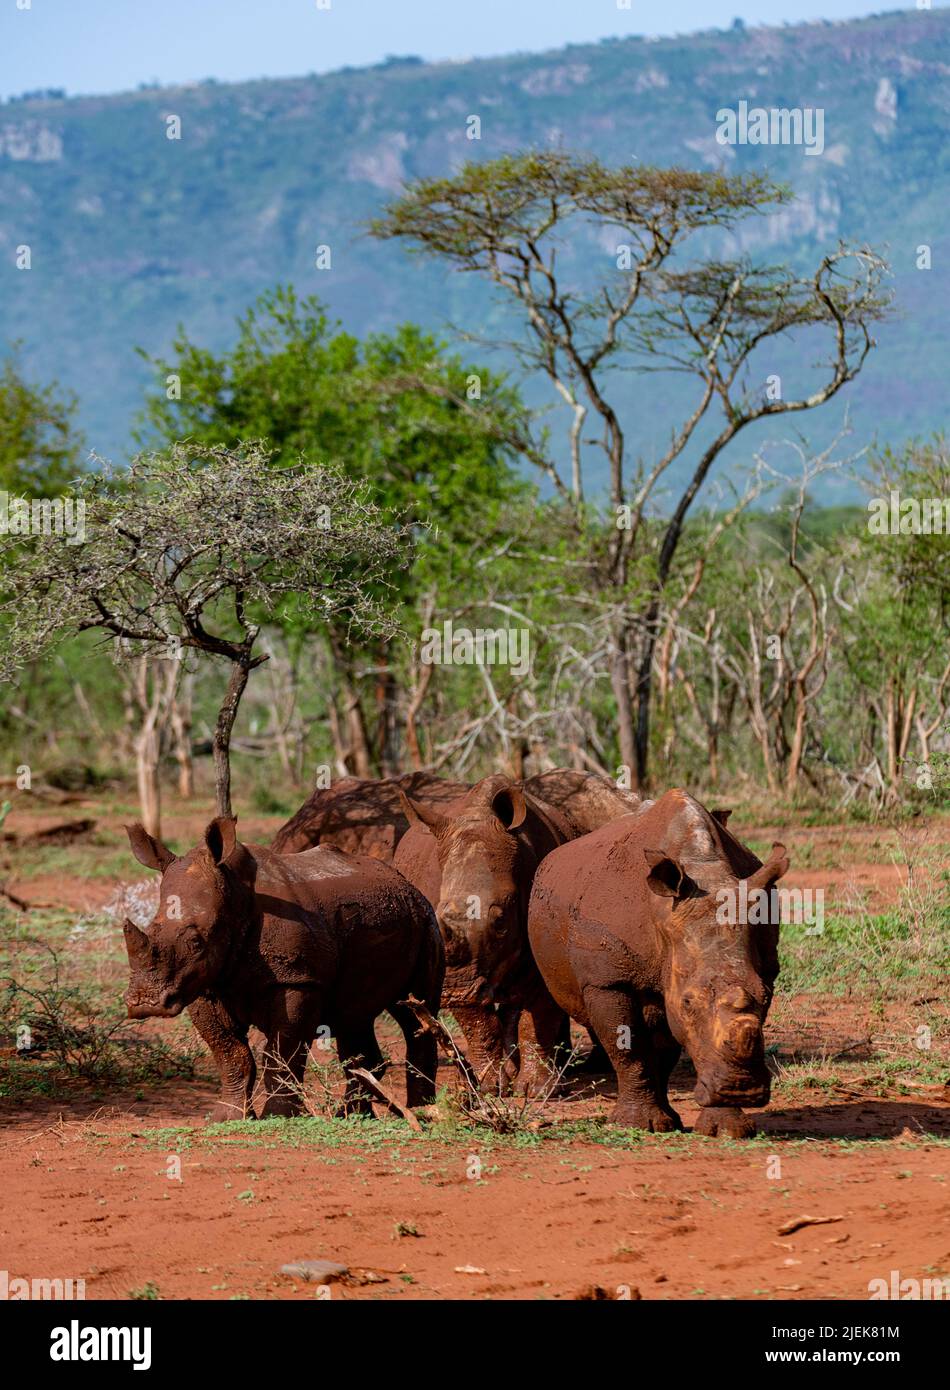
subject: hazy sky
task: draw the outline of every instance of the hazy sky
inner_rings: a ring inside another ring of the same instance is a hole
[[[153,79],[165,84],[213,77],[225,81],[329,71],[343,66],[372,64],[391,54],[417,54],[428,59],[463,58],[525,50],[534,51],[611,36],[685,33],[709,27],[727,27],[737,16],[751,23],[854,18],[878,9],[872,0],[674,0],[665,4],[654,0],[625,0],[329,0],[330,9],[317,8],[328,0],[0,0],[0,97],[42,87],[64,87],[69,94],[126,90]],[[880,5],[884,9],[912,8],[908,5]]]

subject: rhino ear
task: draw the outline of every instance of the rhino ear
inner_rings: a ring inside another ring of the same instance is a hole
[[[768,860],[759,867],[747,880],[749,888],[762,889],[768,890],[771,886],[787,872],[790,866],[790,860],[785,846],[778,842],[774,842]]]
[[[725,809],[719,808],[711,811],[712,817],[725,829],[732,813],[731,809]]]
[[[491,801],[491,811],[509,831],[519,828],[523,823],[527,814],[527,803],[522,787],[515,783],[497,790]]]
[[[237,844],[236,825],[236,817],[219,816],[210,822],[205,831],[205,844],[215,865],[219,865],[228,859]]]
[[[148,833],[140,823],[136,822],[130,826],[125,826],[132,851],[138,861],[146,867],[163,873],[167,867],[175,858],[174,854],[159,840]]]
[[[429,830],[438,838],[446,832],[450,820],[437,811],[411,799],[400,788],[399,795],[402,808],[411,826]]]
[[[697,885],[676,860],[671,858],[661,851],[645,849],[644,856],[650,868],[646,882],[651,891],[659,897],[685,898],[697,891]]]

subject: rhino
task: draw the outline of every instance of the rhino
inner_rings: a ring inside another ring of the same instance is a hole
[[[570,823],[578,835],[588,833],[624,815],[639,813],[645,804],[636,793],[620,788],[606,777],[594,773],[559,768],[542,773],[525,780],[523,784],[526,791],[558,810]]]
[[[507,1089],[516,1077],[522,1090],[542,1086],[559,1059],[571,1054],[570,1020],[538,985],[526,933],[525,896],[542,855],[559,842],[586,833],[617,817],[638,812],[644,802],[599,775],[570,769],[555,769],[516,783],[500,774],[483,780],[467,796],[437,810],[405,797],[405,813],[414,824],[397,847],[393,864],[420,889],[436,909],[447,946],[447,968],[443,1005],[454,1014],[463,1032],[469,1056],[485,1087]],[[516,850],[525,833],[512,815],[515,803],[548,818],[558,836],[535,841],[532,852],[518,856]],[[581,1065],[589,1072],[604,1071],[610,1064],[592,1032],[593,1047]],[[505,907],[510,925],[504,959],[497,959],[500,938],[491,921]],[[452,897],[466,904],[462,940],[458,936]],[[471,916],[466,903],[470,897],[487,906],[481,916]],[[516,863],[521,898],[512,884],[512,863]],[[523,984],[531,981],[531,1009]]]
[[[668,1078],[684,1046],[696,1070],[695,1098],[700,1107],[695,1132],[741,1138],[756,1132],[741,1106],[761,1107],[769,1103],[770,1077],[765,1063],[763,1029],[779,968],[777,952],[780,915],[772,888],[790,867],[786,848],[777,842],[764,864],[725,828],[725,813],[712,814],[681,789],[673,789],[636,814],[608,824],[580,840],[568,842],[547,856],[536,874],[528,913],[528,934],[535,961],[554,1001],[574,1019],[593,1029],[607,1051],[618,1080],[613,1122],[659,1133],[683,1127],[667,1096]]]
[[[464,1033],[470,1060],[488,1089],[507,1089],[517,1074],[519,1089],[532,1090],[547,1084],[557,1044],[569,1050],[569,1019],[553,1002],[535,966],[527,941],[527,908],[534,874],[545,856],[578,833],[566,817],[502,773],[483,779],[448,810],[437,810],[405,798],[405,811],[413,826],[397,847],[393,865],[434,904],[445,945],[447,969],[442,1006],[452,1011]]]
[[[406,1090],[409,1107],[434,1101],[437,1057],[434,1037],[419,1031],[416,1017],[405,1002],[410,994],[438,1012],[444,972],[444,950],[435,915],[427,900],[389,865],[322,846],[289,857],[238,840],[234,818],[218,816],[207,825],[202,843],[180,858],[138,824],[126,827],[132,851],[140,863],[161,873],[160,902],[154,919],[144,931],[127,919],[123,925],[131,975],[126,997],[129,1018],[175,1017],[185,1009],[214,1057],[222,1083],[213,1119],[250,1117],[257,1066],[247,1040],[251,1025],[266,1037],[263,1073],[263,1117],[294,1115],[302,1110],[300,1087],[310,1044],[323,1026],[335,1039],[341,1063],[360,1058],[363,1067],[379,1075],[385,1068],[374,1030],[375,1018],[385,1009],[396,1019],[406,1039]],[[372,1114],[371,1099],[357,1079],[351,1077],[343,1105],[350,1111]]]
[[[469,789],[469,784],[447,780],[428,772],[418,771],[398,778],[364,779],[350,776],[340,779],[327,788],[318,788],[288,822],[279,829],[271,846],[278,853],[296,853],[319,844],[329,845],[353,853],[365,854],[387,863],[391,862],[398,843],[409,827],[400,799],[401,792],[426,806],[445,807],[462,797]]]

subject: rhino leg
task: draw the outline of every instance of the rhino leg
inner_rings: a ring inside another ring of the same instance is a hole
[[[216,1122],[253,1117],[252,1097],[256,1075],[256,1064],[247,1040],[247,1028],[240,1028],[220,999],[204,996],[194,1001],[188,1008],[189,1015],[197,1031],[211,1052],[221,1080],[221,1094],[211,1113],[212,1120]]]
[[[571,1067],[571,1073],[575,1075],[588,1076],[599,1076],[611,1070],[610,1061],[605,1049],[592,1029],[587,1029],[592,1045],[591,1050],[585,1055],[578,1057]]]
[[[369,1024],[340,1030],[337,1039],[338,1053],[342,1065],[352,1064],[368,1071],[380,1079],[385,1073],[387,1065],[377,1042],[372,1019]],[[339,1115],[373,1115],[373,1094],[359,1078],[349,1076]]]
[[[421,1027],[417,1018],[411,1009],[401,1003],[392,1005],[389,1011],[401,1029],[406,1042],[406,1085],[407,1107],[412,1108],[433,1103],[435,1099],[435,1088],[438,1057],[438,1048],[436,1038]]]
[[[693,1126],[694,1133],[715,1137],[741,1139],[753,1137],[756,1133],[756,1127],[753,1119],[740,1109],[731,1107],[704,1107],[699,1112]]]
[[[518,1035],[521,1065],[516,1084],[517,1091],[530,1095],[551,1094],[558,1080],[558,1067],[565,1064],[568,1053],[561,1054],[558,1044],[563,1044],[566,1024],[568,1049],[570,1045],[569,1019],[542,985],[521,1012]]]
[[[669,1132],[683,1128],[679,1117],[671,1107],[667,1098],[666,1083],[672,1065],[666,1051],[657,1054],[643,1025],[642,1011],[635,996],[611,988],[588,986],[584,991],[584,1001],[590,1026],[603,1046],[616,1073],[618,1090],[616,1106],[610,1118],[611,1123],[656,1132]]]
[[[262,1111],[263,1118],[297,1116],[305,1111],[302,1083],[310,1046],[319,1025],[321,1001],[315,991],[302,989],[287,989],[276,992],[267,1026],[263,1073],[263,1081],[266,1099]]]
[[[507,1036],[515,1031],[508,1027],[507,1015],[486,1004],[467,1004],[448,1002],[443,1004],[450,1009],[464,1035],[468,1059],[484,1090],[495,1093],[507,1091],[517,1069],[508,1056],[514,1041]]]

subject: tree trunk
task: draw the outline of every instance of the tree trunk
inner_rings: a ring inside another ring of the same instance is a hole
[[[142,823],[149,834],[157,838],[161,837],[161,795],[159,771],[160,763],[160,741],[155,712],[150,711],[136,737],[135,746],[138,794]]]
[[[369,779],[374,775],[370,746],[363,712],[359,696],[346,680],[344,686],[344,701],[350,752],[353,764],[353,771],[357,777]]]
[[[179,692],[174,696],[170,715],[170,719],[174,742],[174,753],[178,767],[178,789],[181,799],[190,800],[194,794],[194,772],[191,748],[192,704],[194,678],[193,674],[186,674],[181,684]]]
[[[247,684],[250,667],[249,651],[243,653],[240,658],[234,660],[226,694],[219,711],[212,741],[215,781],[217,815],[229,817],[233,815],[231,803],[230,748],[231,737],[240,701]]]
[[[657,626],[661,608],[659,597],[653,597],[645,615],[643,649],[637,671],[636,690],[636,728],[634,742],[635,790],[642,792],[647,789],[649,781],[649,752],[653,683],[653,662],[657,641]]]
[[[384,777],[396,776],[399,770],[398,734],[396,725],[397,689],[395,678],[388,664],[389,655],[388,646],[383,649],[379,659],[381,668],[378,672],[376,682],[377,725],[378,729],[377,741],[380,775]]]
[[[405,714],[405,737],[412,768],[417,771],[422,768],[423,763],[416,722],[428,689],[434,668],[430,663],[419,667],[417,679]]]
[[[346,731],[347,747],[346,760],[352,764],[351,772],[360,778],[371,779],[374,775],[373,761],[366,723],[358,691],[353,684],[340,635],[331,627],[329,631],[330,646],[340,685],[343,707],[343,723]]]
[[[807,698],[803,688],[797,687],[793,729],[793,733],[786,771],[786,790],[789,796],[793,796],[797,791],[801,766],[804,753],[807,709]]]
[[[641,788],[629,677],[628,634],[626,626],[619,626],[614,637],[614,649],[611,664],[611,686],[617,708],[618,735],[621,763],[629,771],[631,789],[637,791]]]

